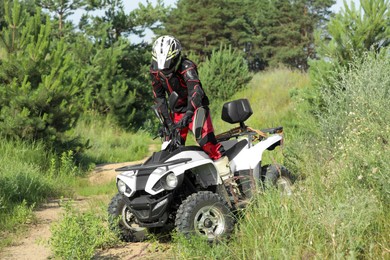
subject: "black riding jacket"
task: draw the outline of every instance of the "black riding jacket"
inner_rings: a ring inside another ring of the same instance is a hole
[[[196,64],[185,58],[183,58],[178,66],[178,69],[173,74],[168,77],[153,67],[153,62],[150,68],[150,72],[152,80],[153,91],[156,103],[160,104],[159,109],[160,112],[163,116],[167,123],[172,122],[168,112],[166,97],[166,93],[171,94],[174,90],[179,95],[179,99],[174,109],[174,112],[183,113],[190,111],[194,112],[197,108],[209,105],[209,101],[203,89],[200,81],[198,75]]]

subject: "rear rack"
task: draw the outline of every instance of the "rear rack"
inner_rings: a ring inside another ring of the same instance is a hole
[[[260,130],[257,130],[247,126],[241,127],[237,127],[230,130],[217,135],[216,136],[217,141],[219,141],[219,142],[228,140],[232,138],[250,134],[257,134],[259,135],[259,139],[268,137],[268,134],[279,134],[283,133],[283,127],[281,126],[273,128],[269,128]]]

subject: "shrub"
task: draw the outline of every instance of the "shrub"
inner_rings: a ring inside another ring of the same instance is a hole
[[[0,45],[6,53],[0,59],[0,131],[3,136],[14,138],[21,138],[25,140],[43,140],[49,144],[60,144],[69,142],[68,132],[74,125],[80,113],[80,109],[78,97],[83,87],[84,74],[78,70],[73,60],[72,54],[68,52],[68,45],[63,41],[54,42],[51,37],[51,23],[49,17],[42,24],[42,18],[39,10],[33,17],[20,7],[19,1],[15,1],[11,12],[8,11],[8,5],[6,1],[6,18],[7,24],[0,34]]]
[[[56,256],[62,259],[91,259],[96,249],[105,247],[119,242],[117,236],[109,230],[109,228],[103,223],[107,223],[107,219],[101,217],[90,211],[83,213],[76,211],[68,202],[65,206],[65,212],[63,218],[59,222],[54,224],[51,228],[52,234],[50,241],[51,248],[55,255]]]
[[[321,126],[336,157],[341,159],[344,167],[350,170],[343,178],[343,180],[365,187],[374,189],[384,201],[390,201],[390,179],[388,173],[390,169],[390,149],[389,145],[390,139],[390,129],[389,125],[390,117],[388,101],[390,96],[390,59],[384,57],[367,53],[363,59],[351,63],[349,70],[344,69],[337,79],[333,78],[333,91],[323,90],[322,96],[326,110],[319,118]]]
[[[199,65],[199,73],[202,84],[205,89],[207,94],[211,100],[216,99],[225,100],[230,98],[234,94],[245,87],[247,83],[251,80],[252,76],[249,71],[248,67],[241,53],[235,50],[232,50],[231,46],[227,47],[221,45],[220,50],[213,50],[211,57],[206,59],[207,60]]]

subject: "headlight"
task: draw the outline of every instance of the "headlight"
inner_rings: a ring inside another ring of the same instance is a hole
[[[171,190],[175,188],[178,184],[178,179],[174,173],[172,172],[168,174],[167,174],[164,181],[164,189]]]
[[[119,179],[117,182],[117,186],[118,190],[121,194],[124,194],[126,190],[127,186],[126,185],[123,181]]]

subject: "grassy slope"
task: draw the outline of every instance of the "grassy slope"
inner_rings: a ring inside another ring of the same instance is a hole
[[[385,66],[380,64],[370,71],[364,71],[365,68],[372,68],[373,64],[366,64],[343,82],[338,83],[341,90],[348,86],[351,91],[346,98],[353,96],[347,105],[353,107],[352,114],[344,111],[335,105],[328,115],[323,117],[320,124],[308,113],[309,107],[304,98],[308,95],[296,95],[292,101],[287,93],[294,95],[299,92],[293,88],[309,85],[308,76],[285,70],[280,70],[259,74],[254,78],[249,89],[239,93],[231,99],[246,97],[250,100],[254,114],[247,124],[256,127],[267,127],[281,124],[285,126],[287,142],[284,154],[284,163],[300,177],[292,197],[280,197],[277,192],[268,192],[258,197],[247,210],[245,216],[240,221],[233,239],[227,244],[221,244],[210,247],[205,242],[198,239],[189,242],[179,238],[175,248],[176,258],[181,259],[189,259],[195,255],[201,255],[206,259],[242,259],[353,258],[371,258],[375,259],[389,257],[389,248],[390,234],[388,198],[390,190],[388,173],[390,160],[388,150],[389,132],[384,131],[389,127],[384,123],[389,114],[386,105],[390,82],[381,83],[387,78]],[[353,95],[358,85],[367,92],[367,83],[372,94]],[[348,127],[341,135],[338,131],[341,122],[347,122]],[[367,145],[367,138],[374,135],[378,144]],[[341,93],[328,99],[330,103],[335,103]],[[354,128],[349,124],[365,127],[365,131]],[[366,82],[376,74],[376,82]],[[376,118],[369,116],[367,112],[376,113]],[[225,130],[225,127],[216,122],[217,127]],[[370,104],[364,99],[371,96]],[[378,91],[372,91],[379,85]]]

